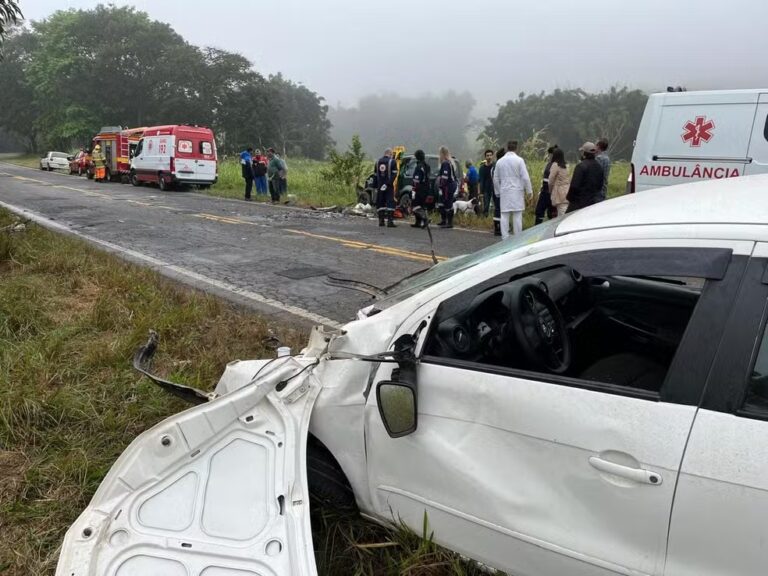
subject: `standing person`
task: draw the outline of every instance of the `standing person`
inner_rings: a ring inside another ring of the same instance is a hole
[[[252,162],[253,168],[254,180],[256,187],[257,195],[265,195],[268,193],[267,178],[267,167],[268,161],[266,156],[262,154],[261,149],[256,149],[254,153]]]
[[[483,204],[483,215],[487,217],[489,213],[491,201],[494,196],[492,171],[494,164],[494,154],[492,149],[486,149],[484,153],[484,160],[479,169],[479,185],[482,196]]]
[[[556,217],[556,211],[551,204],[549,179],[550,171],[553,162],[552,157],[554,151],[560,148],[556,145],[547,148],[548,158],[543,174],[542,183],[535,210],[535,226],[543,222],[545,215],[550,219]]]
[[[240,153],[240,160],[242,177],[245,182],[245,187],[244,198],[247,202],[251,200],[251,194],[253,186],[253,175],[252,160],[253,148],[249,147]]]
[[[597,150],[595,144],[586,141],[580,148],[582,160],[575,168],[571,180],[567,197],[569,204],[566,212],[569,213],[601,201],[602,188],[604,180],[603,170],[596,159]]]
[[[393,220],[395,206],[394,191],[394,184],[397,177],[397,166],[394,158],[392,149],[388,148],[384,151],[384,155],[376,162],[374,169],[377,193],[376,198],[376,205],[378,218],[380,227],[386,226],[392,228],[396,227]]]
[[[568,205],[567,195],[569,190],[570,180],[563,150],[559,148],[555,148],[552,155],[552,160],[549,172],[548,183],[548,188],[552,207],[556,207],[557,216],[561,216],[566,213]]]
[[[493,226],[494,230],[494,236],[502,236],[501,227],[501,217],[499,195],[495,180],[493,180],[497,163],[506,155],[506,148],[500,148],[496,153],[496,160],[491,170],[491,175],[494,193],[494,197],[493,201],[494,205]]]
[[[447,146],[441,146],[438,150],[440,165],[436,184],[440,192],[438,206],[441,216],[441,220],[438,224],[439,227],[448,228],[453,228],[453,206],[455,197],[457,180],[455,166]]]
[[[281,194],[285,193],[287,189],[287,167],[283,159],[275,152],[274,148],[267,149],[267,156],[269,160],[267,171],[270,184],[271,201],[273,205],[279,202]]]
[[[611,161],[607,152],[609,145],[608,141],[602,137],[596,142],[597,154],[596,159],[603,171],[603,185],[601,191],[601,201],[606,199],[607,197],[609,178],[611,167]]]
[[[429,222],[425,207],[426,202],[430,187],[430,168],[425,159],[425,154],[423,150],[419,149],[414,154],[417,163],[412,178],[412,210],[416,221],[410,226],[418,228],[425,228]]]
[[[524,161],[516,153],[518,142],[513,140],[508,142],[507,151],[503,158],[497,161],[496,168],[494,172],[494,183],[499,199],[501,216],[500,220],[502,240],[509,238],[509,223],[511,215],[513,226],[513,233],[516,235],[522,232],[522,217],[525,206],[525,200],[524,195],[531,197],[533,193],[530,178]]]
[[[467,160],[465,164],[466,172],[465,181],[467,185],[468,200],[478,197],[479,174],[477,169],[471,161]]]
[[[94,180],[100,182],[106,181],[106,159],[102,153],[100,144],[96,144],[92,153],[92,160],[94,167]]]

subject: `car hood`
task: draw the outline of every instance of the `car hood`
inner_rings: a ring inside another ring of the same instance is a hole
[[[316,359],[283,357],[262,365],[246,384],[231,393],[171,417],[137,437],[110,470],[89,505],[66,534],[55,576],[145,576],[152,573],[167,576],[210,576],[214,574],[238,576],[312,576],[316,574],[310,526],[305,460],[306,440],[310,413],[321,387],[310,369]]]

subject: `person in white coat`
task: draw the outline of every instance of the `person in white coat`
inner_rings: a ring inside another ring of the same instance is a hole
[[[518,145],[517,141],[509,141],[507,145],[507,153],[497,161],[493,176],[495,195],[499,200],[500,208],[500,220],[502,240],[509,238],[509,221],[511,215],[513,227],[513,233],[516,235],[522,232],[522,217],[525,206],[525,194],[531,197],[533,193],[531,181],[524,160],[515,153]]]

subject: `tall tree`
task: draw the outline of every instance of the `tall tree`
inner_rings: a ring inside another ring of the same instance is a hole
[[[573,156],[584,141],[605,137],[610,141],[612,156],[621,159],[627,159],[631,153],[632,141],[639,125],[647,98],[641,91],[615,87],[605,92],[591,94],[580,89],[556,90],[548,94],[543,93],[528,95],[521,93],[517,99],[509,101],[500,107],[496,116],[490,120],[480,139],[503,142],[510,138],[525,139],[542,130],[551,143],[556,143]]]
[[[327,109],[322,98],[305,87],[277,75],[266,79],[241,55],[210,47],[199,48],[188,43],[167,24],[150,20],[146,14],[131,7],[99,6],[94,9],[59,11],[43,21],[34,23],[31,30],[14,32],[9,39],[9,59],[0,65],[0,101],[0,127],[24,139],[30,149],[45,145],[62,149],[76,143],[86,143],[102,125],[134,126],[181,123],[209,125],[217,131],[220,151],[226,152],[246,143],[274,146],[291,153],[323,158],[330,142]]]
[[[16,0],[0,0],[0,60],[3,57],[2,46],[4,39],[8,33],[9,27],[16,25],[23,17],[23,15]]]
[[[42,111],[36,97],[35,86],[27,72],[37,50],[39,38],[34,34],[24,30],[17,29],[11,32],[5,45],[6,58],[0,62],[0,125],[22,142],[28,151],[36,151],[40,143],[40,133],[37,127],[37,120]]]

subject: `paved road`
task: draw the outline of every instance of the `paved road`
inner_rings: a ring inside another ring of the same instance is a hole
[[[379,228],[376,221],[363,218],[219,198],[191,192],[160,192],[157,188],[95,182],[65,174],[44,172],[0,162],[0,206],[25,210],[44,224],[82,236],[129,259],[151,266],[167,275],[249,305],[276,318],[303,323],[325,323],[333,326],[352,319],[358,309],[374,302],[370,295],[351,285],[332,285],[333,277],[362,282],[381,288],[432,264],[428,234],[401,223],[397,229]],[[494,242],[494,236],[479,231],[433,229],[434,249],[439,259],[474,251]]]

